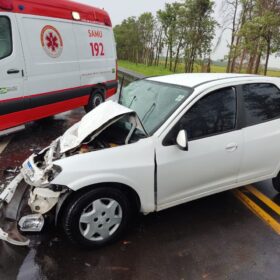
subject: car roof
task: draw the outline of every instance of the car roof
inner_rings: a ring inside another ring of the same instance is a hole
[[[266,78],[269,80],[274,78],[263,77],[265,76],[263,76],[246,74],[240,74],[218,73],[194,73],[190,74],[186,73],[188,74],[176,74],[163,76],[153,77],[147,78],[147,80],[165,83],[194,88],[199,86],[205,84],[216,81],[218,84],[220,80],[221,81],[227,81],[231,79],[235,79],[237,78],[241,80],[250,78],[249,79],[251,80],[255,78],[258,79],[262,78]]]

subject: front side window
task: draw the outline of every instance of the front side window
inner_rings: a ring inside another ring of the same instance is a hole
[[[2,59],[12,54],[12,43],[11,26],[9,18],[4,16],[0,16],[0,59]]]
[[[188,139],[192,140],[227,132],[234,130],[236,126],[237,106],[237,99],[235,89],[231,88],[224,88],[211,93],[199,100],[185,115],[180,122],[180,126],[186,130],[188,134]]]
[[[257,124],[280,117],[280,93],[279,89],[275,86],[271,84],[249,84],[243,86],[243,94],[244,100],[246,121],[248,126]]]

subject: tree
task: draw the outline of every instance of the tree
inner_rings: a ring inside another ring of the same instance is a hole
[[[225,24],[224,30],[229,29],[230,29],[231,33],[231,39],[229,47],[228,61],[227,66],[226,73],[231,72],[232,68],[234,68],[234,54],[236,49],[234,44],[236,40],[237,35],[236,32],[238,28],[238,14],[240,6],[240,1],[238,0],[224,0],[223,5],[223,9],[224,19],[225,17],[224,26]]]
[[[131,17],[123,21],[121,25],[117,25],[114,29],[115,36],[116,40],[118,53],[118,57],[121,59],[127,60],[138,63],[139,59],[139,51],[141,50],[141,46],[139,41],[139,37],[137,24],[137,20],[135,17]]]
[[[195,60],[199,58],[203,59],[206,57],[210,57],[211,49],[212,42],[214,37],[215,28],[217,24],[213,17],[213,1],[207,0],[185,0],[186,16],[188,20],[188,27],[186,32],[185,45],[185,72],[193,72]]]
[[[194,72],[194,65],[197,60],[201,62],[203,70],[205,60],[207,60],[207,68],[209,72],[211,61],[210,56],[215,29],[217,24],[213,17],[213,0],[185,0],[182,2],[177,2],[170,4],[166,4],[164,10],[159,10],[155,19],[151,13],[143,13],[139,18],[131,17],[125,20],[114,28],[117,45],[118,57],[138,63],[145,63],[146,65],[159,64],[161,54],[165,49],[166,53],[165,68],[169,65],[170,71],[176,72],[180,59],[185,62],[185,68],[186,72]]]
[[[241,71],[245,63],[247,64],[247,73],[259,73],[262,61],[265,60],[264,73],[266,76],[267,72],[270,54],[279,52],[279,37],[280,19],[279,8],[280,4],[279,0],[224,0],[225,6],[231,8],[232,15],[231,19],[232,29],[231,27],[232,33],[231,42],[229,46],[228,62],[227,69],[228,72]],[[239,60],[239,66],[236,70],[236,65]]]
[[[154,38],[155,20],[152,14],[150,13],[144,13],[139,17],[137,21],[137,25],[138,31],[137,30],[139,41],[139,46],[140,44],[141,48],[139,51],[139,62],[149,64],[152,55],[152,60],[153,58],[154,52],[154,48],[153,44]]]
[[[249,51],[250,56],[247,69],[247,73],[257,73],[259,68],[262,56],[263,54],[265,60],[264,71],[264,75],[267,75],[268,66],[270,55],[279,51],[280,51],[279,39],[280,23],[280,5],[279,1],[275,0],[254,0],[254,7],[251,12],[251,17],[242,27],[240,33],[244,38],[244,42],[243,47]]]
[[[166,4],[165,6],[165,10],[159,10],[157,14],[160,23],[161,23],[165,39],[165,43],[167,46],[167,52],[165,64],[165,68],[167,68],[168,56],[169,58],[169,67],[170,71],[172,70],[173,54],[174,42],[175,44],[177,33],[177,24],[178,10],[180,6],[180,4],[175,2],[176,3],[170,4]]]

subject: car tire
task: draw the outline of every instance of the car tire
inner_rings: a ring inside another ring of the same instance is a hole
[[[127,227],[130,219],[131,218],[132,208],[126,195],[119,190],[108,187],[102,187],[83,193],[70,202],[64,210],[64,214],[62,218],[62,223],[63,231],[71,242],[81,247],[92,248],[102,247],[115,241],[121,236]]]
[[[98,106],[102,103],[104,102],[104,91],[101,89],[96,89],[91,95],[88,103],[85,107],[85,111],[88,113],[89,112]]]
[[[272,179],[273,186],[276,191],[280,193],[280,173],[277,175],[278,176]]]

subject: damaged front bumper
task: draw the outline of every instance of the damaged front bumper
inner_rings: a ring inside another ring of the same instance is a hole
[[[20,234],[17,228],[17,223],[16,221],[18,213],[18,210],[25,192],[26,188],[19,191],[19,194],[16,198],[18,187],[23,180],[23,176],[20,172],[14,179],[3,191],[0,195],[0,215],[1,219],[0,235],[0,239],[14,245],[21,246],[29,246],[30,240]],[[15,200],[13,204],[13,199]],[[2,228],[5,227],[5,229]]]
[[[21,246],[29,246],[30,240],[23,236],[18,230],[18,226],[21,232],[40,232],[45,224],[43,215],[51,210],[57,203],[61,192],[54,192],[46,188],[33,188],[26,184],[22,170],[4,190],[0,195],[0,239],[14,245]],[[24,204],[25,196],[27,189],[29,189],[29,196],[28,203],[32,213],[18,218]]]
[[[50,212],[57,204],[61,195],[67,191],[64,187],[51,185],[51,182],[61,171],[60,167],[53,164],[54,156],[58,147],[59,139],[56,139],[51,145],[40,152],[40,153],[31,155],[22,165],[20,172],[4,189],[0,195],[0,240],[3,240],[15,245],[25,246],[29,244],[29,240],[20,234],[18,227],[21,232],[39,232],[42,230],[44,223],[44,215]],[[29,211],[28,209],[28,215],[21,217],[19,215],[21,206],[28,200]],[[27,193],[27,188],[29,188],[29,192]]]
[[[60,199],[61,195],[66,193],[67,189],[61,186],[45,185],[42,187],[37,187],[31,184],[26,180],[27,174],[26,169],[23,167],[20,172],[4,189],[0,195],[0,240],[3,240],[14,245],[23,246],[29,246],[30,240],[23,236],[18,229],[19,228],[21,232],[41,232],[45,222],[43,215],[48,214],[57,204]],[[20,216],[22,210],[26,205],[26,201],[28,201],[28,214],[26,215]],[[51,188],[55,187],[55,191]]]

